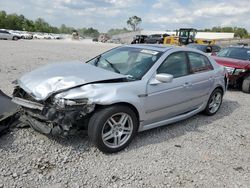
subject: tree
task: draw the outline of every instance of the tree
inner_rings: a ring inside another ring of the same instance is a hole
[[[0,28],[4,28],[6,24],[7,18],[6,19],[7,15],[5,11],[0,11]]]
[[[246,38],[248,37],[248,31],[244,28],[239,28],[235,27],[234,29],[235,37]]]
[[[138,26],[142,21],[142,19],[141,18],[136,16],[134,16],[130,17],[127,21],[127,25],[131,27],[133,31],[135,31],[139,29]]]
[[[249,36],[248,32],[245,28],[231,27],[223,27],[217,26],[219,27],[214,27],[211,29],[205,29],[200,31],[211,32],[211,31],[214,32],[226,32],[226,33],[228,32],[235,33],[235,37],[246,38],[250,37]]]

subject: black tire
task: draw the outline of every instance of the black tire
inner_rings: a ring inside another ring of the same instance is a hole
[[[210,96],[205,109],[203,112],[205,112],[203,113],[209,116],[211,116],[217,113],[220,108],[220,107],[222,103],[223,96],[223,92],[222,89],[218,88],[216,88],[212,93]],[[214,98],[212,98],[216,95],[219,94],[221,96],[220,101],[217,107],[215,108],[218,108],[214,111],[211,110],[210,107],[211,109],[210,105],[212,102]]]
[[[120,105],[114,105],[102,108],[101,108],[95,112],[92,116],[89,121],[88,128],[88,135],[93,144],[100,150],[105,153],[113,153],[118,152],[122,150],[129,145],[132,140],[134,137],[138,129],[139,122],[137,117],[136,116],[134,111],[130,108],[126,106]],[[133,124],[130,135],[123,141],[125,141],[121,146],[113,147],[107,145],[103,139],[103,132],[108,123],[108,120],[112,117],[119,113],[123,113],[128,115],[129,117],[130,115],[130,119]]]
[[[242,85],[242,91],[245,93],[250,93],[250,77],[248,77],[244,79]]]
[[[13,40],[17,41],[15,40],[18,40],[18,37],[14,36],[13,39]]]

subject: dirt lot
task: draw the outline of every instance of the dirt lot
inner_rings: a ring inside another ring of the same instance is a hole
[[[49,138],[38,133],[29,128],[21,129],[16,129],[0,138],[0,187],[100,187],[250,187],[250,95],[237,91],[228,91],[224,98],[223,104],[219,112],[214,117],[208,117],[200,114],[187,120],[160,128],[140,133],[126,150],[117,154],[105,155],[91,145],[86,134],[82,133],[66,138]],[[56,61],[85,60],[116,45],[98,44],[83,42],[57,41],[0,41],[0,88],[5,92],[11,95],[12,89],[11,82],[23,74],[39,66]]]

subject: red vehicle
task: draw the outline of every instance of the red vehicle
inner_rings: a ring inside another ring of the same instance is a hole
[[[250,47],[244,46],[238,46],[234,47],[228,47],[223,49],[216,55],[212,56],[212,57],[217,63],[226,67],[229,75],[229,86],[238,87],[236,88],[241,88],[243,92],[248,93],[250,93]]]

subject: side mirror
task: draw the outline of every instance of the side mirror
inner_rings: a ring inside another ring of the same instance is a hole
[[[160,74],[156,74],[155,76],[156,77],[152,79],[150,83],[151,85],[155,85],[161,83],[168,83],[172,82],[173,78],[173,75],[162,73],[158,73]]]

